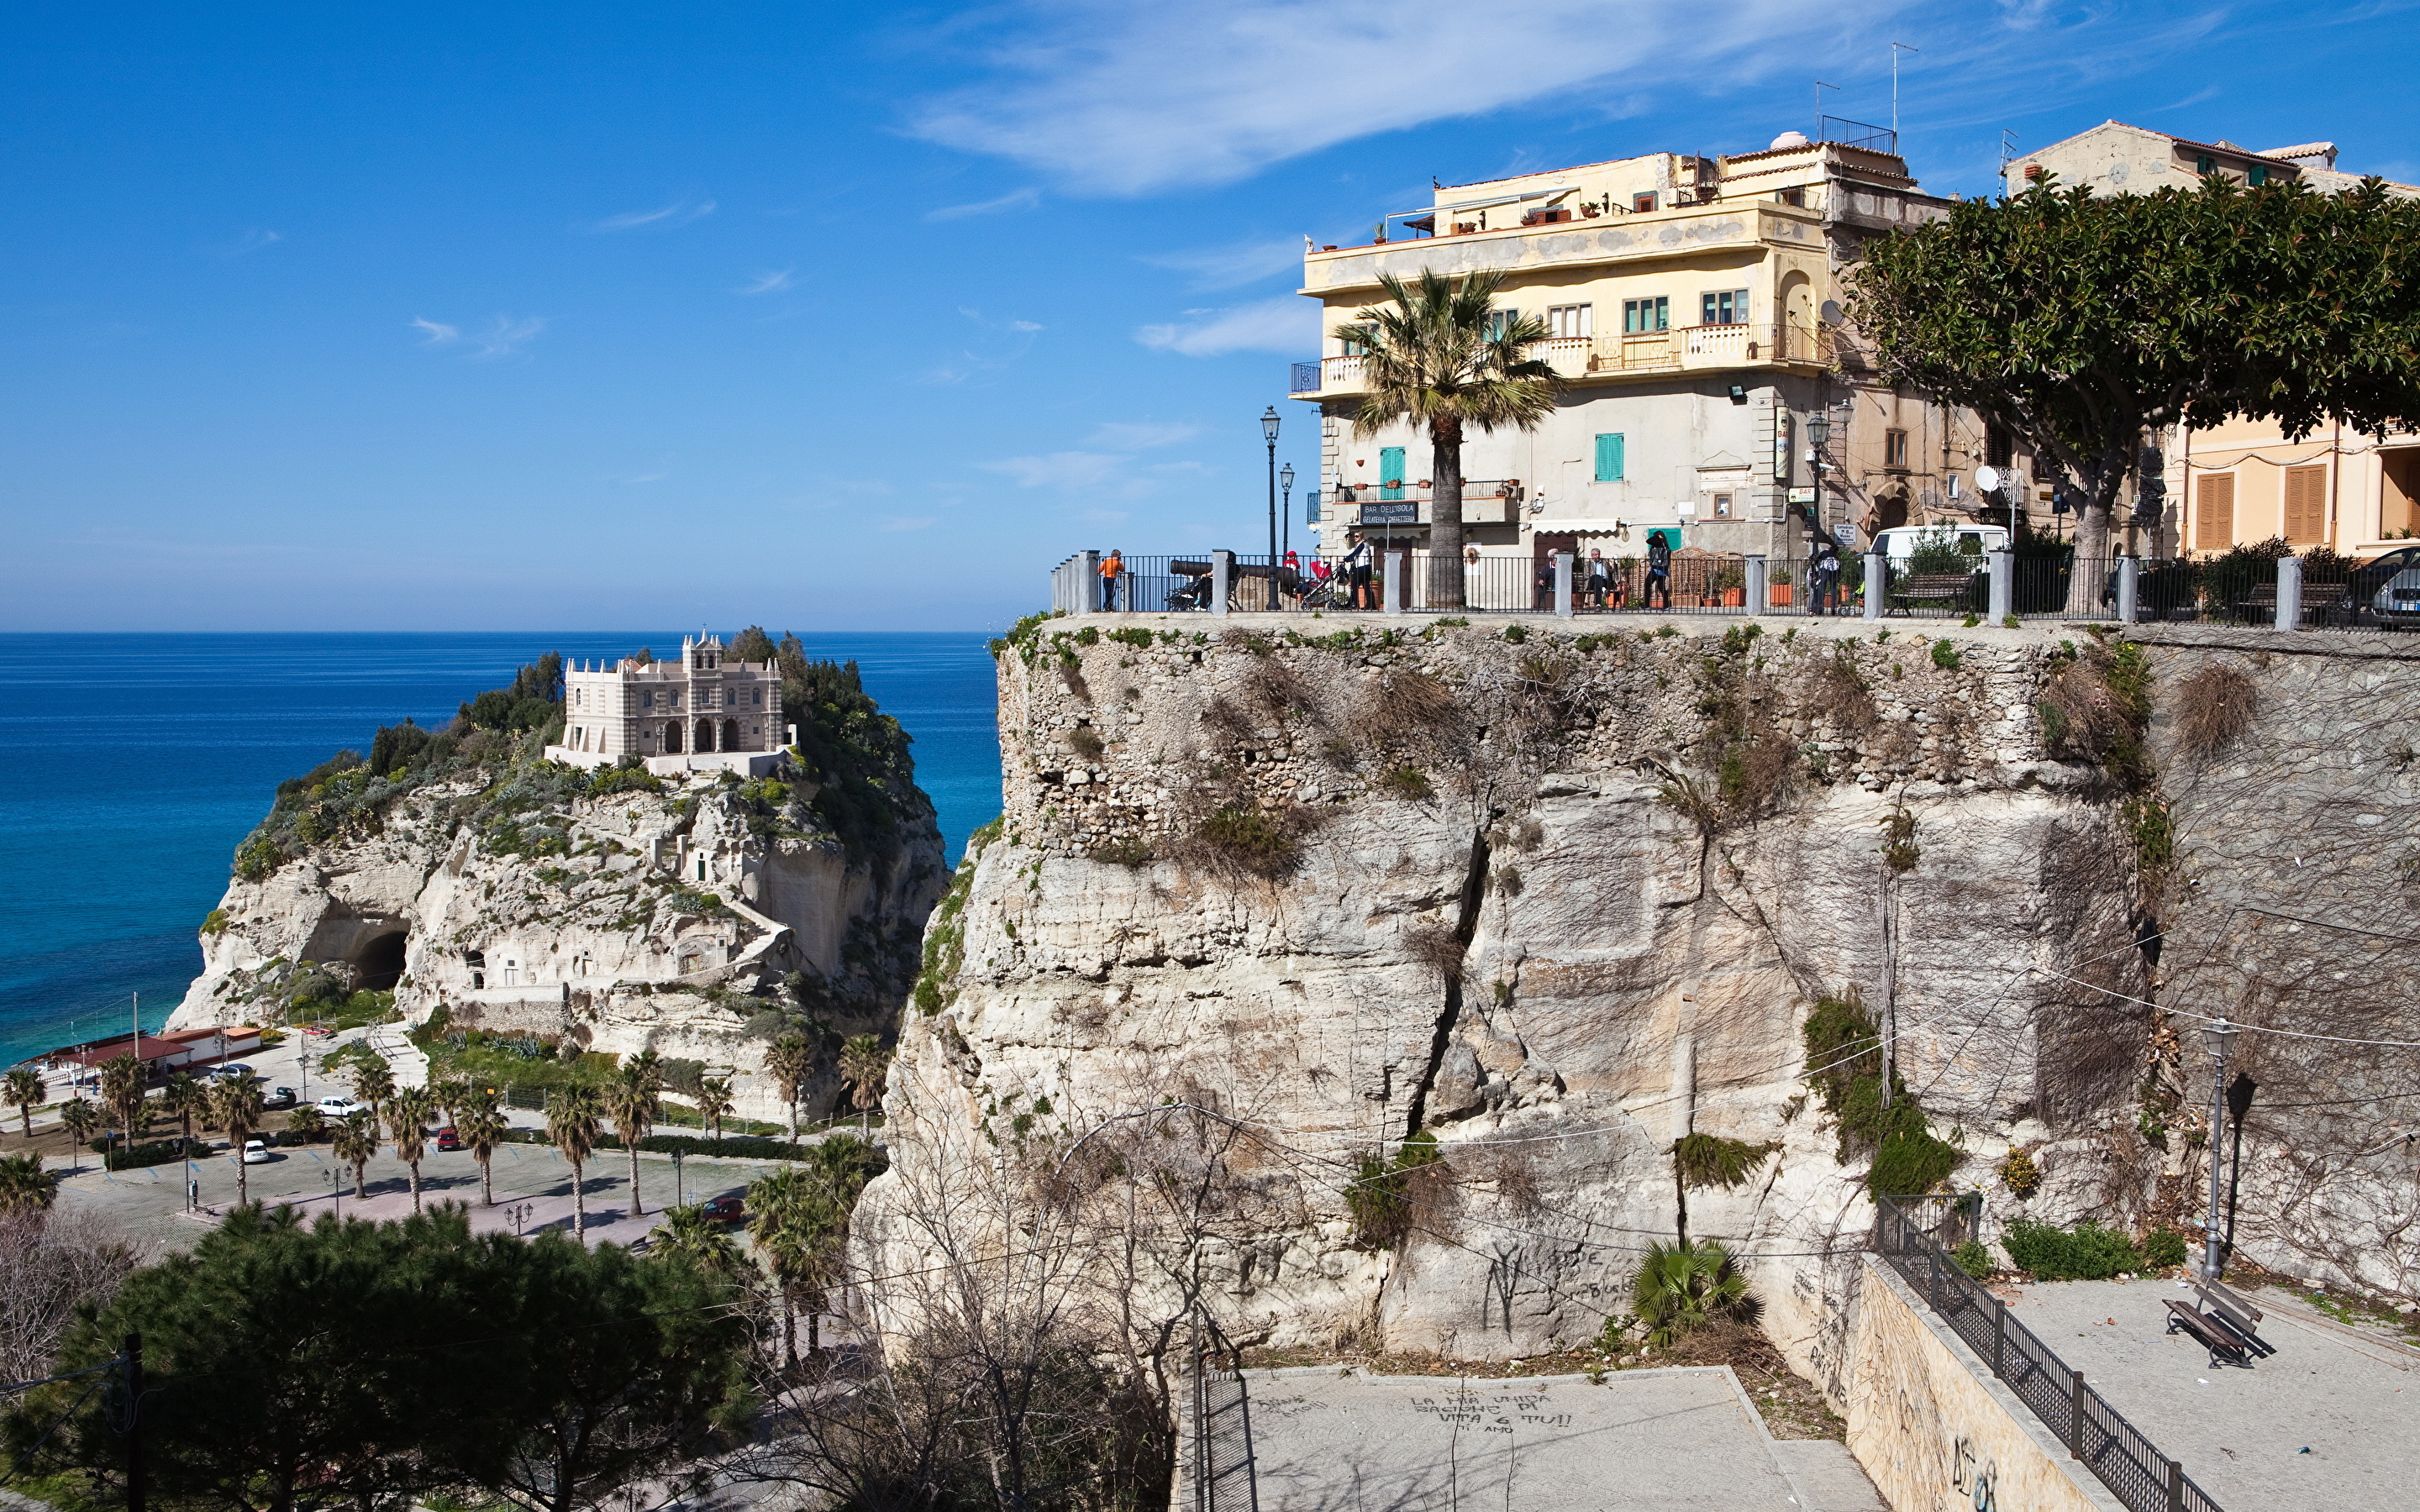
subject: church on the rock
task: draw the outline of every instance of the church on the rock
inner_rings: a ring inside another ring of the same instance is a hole
[[[584,766],[610,764],[629,754],[644,758],[651,770],[730,769],[753,775],[768,769],[786,741],[778,672],[773,664],[727,659],[720,637],[685,638],[678,662],[621,658],[610,665],[577,661],[565,671],[565,732],[562,745],[546,748],[548,758]]]

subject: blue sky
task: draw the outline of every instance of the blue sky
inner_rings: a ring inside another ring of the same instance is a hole
[[[1286,360],[1314,352],[1309,302],[1291,298],[1303,235],[1346,240],[1447,183],[1653,150],[1746,151],[1810,120],[1817,79],[1835,115],[1888,122],[1891,41],[1900,40],[1903,148],[1929,189],[1990,192],[2003,127],[2032,148],[2109,117],[2255,147],[2333,138],[2348,169],[2420,180],[2411,106],[2420,35],[2412,6],[1902,5],[1438,3],[1435,0],[1004,3],[966,9],[815,6],[122,6],[95,2],[0,13],[3,367],[0,377],[0,629],[566,629],[670,621],[818,628],[985,628],[1037,604],[1048,563],[1087,544],[1145,551],[1249,545],[1264,532],[1261,409],[1286,415],[1280,457],[1311,471],[1316,423],[1283,398]]]

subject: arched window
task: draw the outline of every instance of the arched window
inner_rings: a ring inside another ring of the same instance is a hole
[[[695,749],[702,754],[715,750],[715,728],[712,719],[699,719],[696,724],[695,738]]]
[[[676,754],[682,752],[682,732],[679,722],[666,722],[662,728],[662,739],[664,753],[669,754]]]
[[[721,733],[722,749],[727,750],[736,750],[740,748],[739,730],[737,720],[727,719],[722,723]]]

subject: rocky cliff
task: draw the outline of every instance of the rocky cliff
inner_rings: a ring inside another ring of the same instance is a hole
[[[2209,1082],[2159,1003],[2181,914],[2226,888],[2295,885],[2273,844],[2359,785],[2377,808],[2407,807],[2410,760],[2320,739],[2292,774],[2307,793],[2258,815],[2259,728],[2177,736],[2169,697],[2216,655],[2265,687],[2262,717],[2292,721],[2315,682],[2345,703],[2366,676],[2349,638],[2303,637],[2295,684],[2233,652],[2107,643],[2073,630],[1705,625],[1590,635],[1481,621],[1307,637],[1269,623],[1202,634],[1162,618],[1108,616],[1023,626],[1000,657],[1005,815],[971,853],[936,917],[888,1107],[899,1158],[984,1138],[1066,1149],[1109,1119],[1174,1099],[1212,1108],[1252,1134],[1262,1181],[1286,1187],[1289,1217],[1204,1247],[1217,1313],[1241,1340],[1519,1355],[1595,1335],[1650,1242],[1715,1237],[1746,1260],[1776,1340],[1822,1380],[1839,1364],[1839,1294],[1872,1215],[1868,1185],[1982,1187],[2001,1218],[2182,1220],[2197,1165],[2183,1092]],[[868,1224],[896,1271],[920,1246],[892,1178],[869,1190]],[[2229,799],[2165,795],[2162,761],[2200,771],[2231,750]],[[2365,873],[2409,922],[2412,865],[2380,858]],[[2026,1151],[2042,1180],[2021,1198],[2001,1176],[2010,1151]]]
[[[748,781],[726,772],[657,778],[639,768],[584,772],[536,758],[549,733],[542,707],[519,730],[461,727],[432,741],[423,735],[387,767],[348,752],[283,789],[271,814],[238,852],[236,877],[203,930],[205,966],[171,1020],[173,1027],[273,1018],[301,999],[340,998],[358,989],[394,991],[396,1009],[417,1023],[442,1008],[452,1025],[565,1040],[588,1049],[625,1053],[646,1049],[736,1070],[741,1113],[772,1118],[785,1106],[758,1072],[763,1041],[789,1023],[816,1020],[832,1035],[892,1032],[914,974],[924,919],[946,880],[932,807],[914,784],[905,738],[833,668],[829,700],[807,714],[801,742],[771,775]],[[832,1095],[828,1066],[809,1105]],[[852,724],[852,738],[839,740],[823,723]]]

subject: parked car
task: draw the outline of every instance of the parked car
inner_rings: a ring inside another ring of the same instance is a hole
[[[435,1134],[435,1149],[440,1151],[458,1151],[464,1148],[456,1128],[451,1125],[441,1127]]]
[[[367,1111],[366,1105],[348,1094],[332,1094],[318,1099],[316,1104],[324,1118],[331,1120],[341,1120],[355,1113]]]
[[[708,1223],[734,1225],[744,1223],[748,1218],[742,1194],[733,1193],[713,1197],[705,1202],[703,1216]]]
[[[249,1165],[270,1163],[277,1158],[270,1150],[265,1141],[259,1137],[246,1140],[241,1158],[242,1164]]]
[[[1969,573],[1980,573],[1985,569],[1987,553],[2009,548],[2010,536],[2006,527],[1960,523],[1944,525],[1895,527],[1880,532],[1874,543],[1891,560],[1895,571],[1902,571],[1923,540],[1947,538],[1969,563]]]
[[[291,1087],[279,1086],[274,1088],[264,1100],[263,1105],[266,1110],[281,1110],[293,1108],[297,1103],[297,1094]]]
[[[249,1077],[255,1074],[252,1067],[242,1063],[225,1063],[208,1068],[202,1074],[201,1080],[212,1081]]]
[[[2404,547],[2360,563],[2351,571],[2350,602],[2356,609],[2366,609],[2377,622],[2395,628],[2420,625],[2420,547]]]

